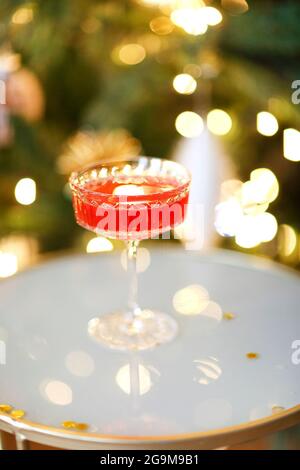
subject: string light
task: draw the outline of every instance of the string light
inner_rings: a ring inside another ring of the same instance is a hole
[[[127,44],[119,48],[119,57],[120,61],[127,65],[136,65],[140,63],[144,60],[146,56],[146,52],[144,47],[139,44],[133,44]]]
[[[229,114],[223,110],[219,109],[215,109],[211,111],[210,111],[207,116],[207,126],[208,128],[213,134],[221,136],[229,133],[232,127],[232,120]]]
[[[204,127],[203,122],[201,116],[194,112],[189,111],[185,111],[178,115],[175,122],[175,126],[178,133],[185,137],[190,138],[196,137],[202,133]]]
[[[284,157],[289,160],[292,161],[296,162],[300,161],[300,132],[295,129],[290,128],[284,130]]]
[[[275,116],[272,114],[268,112],[259,112],[257,115],[257,129],[259,133],[265,136],[272,136],[276,134],[279,128],[278,122]]]
[[[181,94],[185,94],[187,95],[191,94],[195,91],[197,87],[197,83],[195,79],[189,74],[187,73],[176,75],[173,81],[173,86],[176,91]]]
[[[15,188],[15,197],[17,201],[18,202],[23,205],[29,205],[33,203],[36,199],[36,184],[34,180],[30,178],[24,178],[20,180],[19,180]]]
[[[95,237],[93,238],[87,243],[86,250],[87,253],[108,252],[113,250],[113,245],[111,241],[104,237]]]

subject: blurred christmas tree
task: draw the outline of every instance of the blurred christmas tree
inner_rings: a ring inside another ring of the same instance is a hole
[[[298,24],[300,6],[298,1],[252,0],[248,14],[234,17],[221,8],[220,1],[206,1],[206,16],[202,18],[204,4],[203,0],[121,0],[38,0],[30,3],[19,0],[2,0],[0,7],[0,79],[2,99],[0,106],[0,238],[11,233],[37,237],[42,251],[69,247],[81,231],[75,226],[64,172],[71,169],[76,158],[83,142],[76,134],[81,130],[96,131],[97,150],[92,158],[118,156],[128,152],[136,155],[140,141],[144,154],[168,157],[180,134],[186,136],[186,122],[175,127],[176,116],[185,111],[193,111],[204,117],[214,108],[226,110],[225,120],[232,117],[227,131],[220,115],[212,115],[210,130],[216,134],[225,134],[223,142],[236,164],[241,179],[247,180],[251,171],[258,167],[267,167],[275,173],[280,184],[279,196],[271,206],[278,223],[300,228],[297,201],[300,197],[299,166],[283,158],[283,128],[300,128],[300,108],[291,102],[291,82],[299,77],[300,30]],[[265,110],[279,121],[280,131],[270,138],[260,134],[256,127],[257,114]],[[73,156],[65,149],[69,144],[78,146]],[[243,1],[223,1],[224,6]]]

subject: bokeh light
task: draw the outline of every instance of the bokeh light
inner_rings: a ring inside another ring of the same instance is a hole
[[[186,33],[193,35],[201,35],[205,34],[208,28],[207,24],[204,19],[202,14],[200,13],[201,8],[179,8],[172,11],[171,15],[171,19],[173,23],[177,26],[182,28]]]
[[[151,388],[153,384],[151,377],[150,371],[146,367],[141,364],[132,365],[130,364],[126,364],[119,369],[116,375],[115,379],[117,384],[123,392],[129,395],[132,394],[143,395],[147,393]]]
[[[151,33],[147,33],[139,37],[139,45],[141,45],[145,50],[147,56],[147,54],[151,55],[159,53],[161,49],[162,45],[161,38],[157,35]]]
[[[87,253],[108,252],[113,250],[113,246],[112,242],[108,239],[104,237],[99,236],[93,238],[87,243],[86,250]]]
[[[24,6],[25,7],[21,7],[15,11],[12,17],[12,23],[20,25],[26,24],[30,23],[33,19],[34,14],[32,9],[33,8]]]
[[[210,319],[213,320],[214,325],[215,327],[217,323],[220,323],[223,317],[223,312],[221,306],[217,303],[213,301],[209,301],[207,305],[203,311],[201,313],[202,316]]]
[[[230,237],[235,235],[241,223],[243,216],[243,211],[241,206],[238,200],[234,198],[229,198],[229,199],[217,205],[215,211],[215,227],[217,231],[221,236]]]
[[[191,94],[195,91],[197,87],[197,83],[195,79],[189,74],[185,73],[177,75],[176,75],[173,81],[173,86],[176,91],[181,94],[187,94],[187,95]]]
[[[235,237],[236,244],[246,249],[255,247],[262,243],[271,241],[276,235],[278,228],[277,219],[271,214],[266,212],[270,203],[276,199],[279,193],[279,184],[275,174],[270,170],[266,168],[259,168],[252,171],[250,175],[250,180],[243,183],[239,180],[234,179],[225,181],[221,184],[221,193],[220,197],[221,201],[216,207],[215,212],[215,227],[217,232],[222,236]]]
[[[275,175],[271,170],[264,168],[260,168],[252,171],[250,176],[250,180],[244,183],[242,187],[241,198],[241,202],[243,207],[245,211],[251,211],[253,214],[253,210],[260,212],[265,210],[268,208],[268,204],[274,201],[278,197],[279,191],[279,184],[277,179]],[[253,207],[258,204],[261,207]]]
[[[232,120],[229,114],[223,110],[219,109],[215,109],[211,111],[210,111],[207,116],[207,126],[208,128],[213,134],[221,136],[229,133],[232,127]]]
[[[169,34],[173,31],[174,27],[174,25],[169,18],[169,17],[165,16],[161,16],[155,18],[151,20],[150,25],[150,29],[155,33],[159,35],[165,35]]]
[[[16,255],[12,253],[4,252],[0,251],[0,277],[3,278],[9,277],[13,275],[17,272],[18,268],[18,260]]]
[[[218,9],[214,7],[207,6],[202,8],[199,11],[205,23],[210,26],[215,26],[221,23],[223,18],[223,17],[221,13]]]
[[[251,207],[266,201],[262,201],[260,196],[256,193],[256,186],[255,182],[251,181],[247,181],[243,184],[242,188],[241,197],[241,203],[243,207],[247,210],[249,208],[253,208]]]
[[[139,44],[131,43],[133,44],[127,44],[123,46],[120,47],[119,52],[119,57],[120,61],[127,65],[136,65],[140,63],[144,60],[146,56],[146,52],[144,47]]]
[[[26,268],[37,261],[39,246],[38,241],[34,237],[23,234],[10,234],[0,239],[0,271],[2,268],[3,277],[14,274],[18,270]]]
[[[30,178],[23,178],[17,182],[15,189],[15,197],[17,201],[18,202],[23,205],[29,205],[33,203],[36,199],[36,184],[34,180]]]
[[[71,404],[73,400],[73,396],[72,389],[65,383],[61,381],[56,380],[52,380],[41,384],[41,393],[45,396],[46,400],[47,399],[55,405],[64,406]]]
[[[259,133],[265,136],[272,136],[276,134],[279,128],[278,122],[275,116],[272,114],[268,112],[259,112],[257,115],[257,129]]]
[[[192,285],[181,289],[176,292],[173,298],[173,305],[175,310],[179,313],[185,315],[198,315],[202,313],[209,304],[209,295],[206,289],[200,285]]]
[[[300,132],[295,129],[290,128],[284,130],[284,157],[288,160],[296,162],[300,161]]]
[[[200,65],[191,63],[192,64],[188,64],[184,67],[183,71],[188,74],[195,78],[200,78],[202,74],[201,66]]]
[[[94,372],[95,366],[94,359],[88,353],[84,351],[79,350],[77,351],[72,351],[68,353],[65,359],[65,365],[69,372],[74,375],[80,377],[86,377],[90,376]]]
[[[258,229],[256,217],[251,215],[247,215],[242,217],[241,222],[237,229],[235,240],[238,246],[248,249],[258,246],[261,242],[259,230]]]
[[[279,228],[279,234],[278,232],[279,239],[279,243],[278,250],[280,255],[284,257],[288,257],[292,255],[295,251],[297,246],[297,234],[295,230],[291,226],[286,224],[282,224]]]
[[[204,127],[203,120],[200,115],[194,112],[189,111],[185,111],[178,115],[176,119],[175,125],[177,132],[183,136],[188,138],[192,138],[198,136],[202,133]]]
[[[250,181],[254,184],[255,190],[254,188],[256,194],[255,198],[258,203],[270,203],[274,201],[278,197],[279,191],[279,184],[276,176],[270,169],[264,168],[260,168],[251,172],[250,177]]]
[[[268,242],[272,240],[273,240],[277,233],[278,229],[278,225],[275,216],[267,212],[260,214],[256,217],[257,228],[259,234],[260,242]]]
[[[228,179],[230,180],[226,180],[221,184],[220,193],[221,201],[225,201],[230,198],[233,197],[239,198],[240,196],[243,184],[241,180],[235,179]]]
[[[250,215],[244,215],[238,228],[236,234],[235,240],[238,246],[245,248],[253,248],[264,242],[268,242],[272,240],[276,235],[278,229],[278,225],[275,217],[271,214],[266,212],[256,216]]]

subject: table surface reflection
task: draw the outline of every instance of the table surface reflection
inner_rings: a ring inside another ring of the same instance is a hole
[[[5,345],[6,363],[0,365],[0,402],[24,410],[29,421],[59,428],[66,421],[87,423],[87,432],[111,436],[166,436],[210,431],[276,415],[299,404],[300,367],[293,363],[293,344],[300,336],[300,279],[297,274],[268,262],[234,253],[221,251],[202,256],[181,250],[149,250],[142,248],[139,261],[140,305],[173,314],[179,325],[179,335],[173,342],[141,353],[112,351],[104,348],[88,336],[87,325],[91,318],[124,306],[127,297],[128,279],[119,254],[84,255],[65,257],[44,264],[0,283],[0,344]]]

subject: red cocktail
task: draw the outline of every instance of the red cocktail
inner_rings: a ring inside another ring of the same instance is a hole
[[[126,239],[137,239],[150,238],[170,229],[183,222],[188,199],[188,183],[184,183],[178,188],[178,181],[172,177],[147,176],[143,177],[133,175],[115,178],[111,176],[94,181],[86,182],[82,188],[77,188],[73,196],[73,203],[77,222],[84,227],[97,233],[113,238]]]
[[[131,297],[129,308],[124,312],[116,312],[100,316],[89,323],[89,332],[101,342],[118,349],[145,349],[169,340],[173,338],[177,330],[177,326],[174,320],[166,314],[140,309],[136,301],[137,293],[136,255],[139,239],[156,238],[160,234],[170,230],[184,221],[188,201],[190,178],[185,168],[179,164],[171,161],[147,157],[141,157],[135,160],[123,162],[102,164],[95,165],[72,175],[70,180],[73,196],[73,204],[77,223],[87,229],[111,238],[119,238],[127,241],[128,264],[132,272],[132,280]]]

